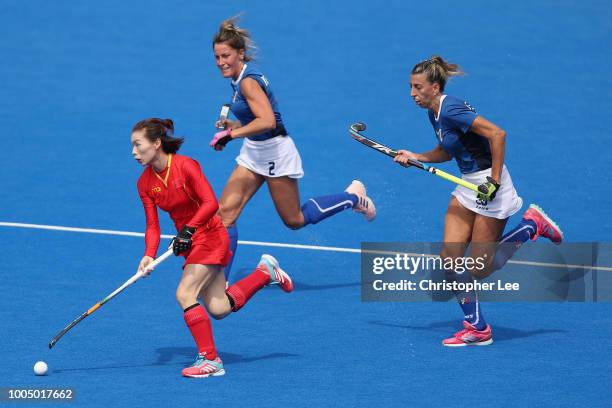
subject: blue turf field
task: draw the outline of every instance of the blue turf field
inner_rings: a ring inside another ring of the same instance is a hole
[[[408,73],[413,64],[435,52],[462,65],[469,75],[450,82],[447,93],[466,98],[484,116],[508,130],[506,161],[524,203],[537,202],[560,222],[569,241],[610,241],[612,196],[609,143],[612,5],[606,1],[471,2],[469,6],[445,0],[429,4],[403,1],[203,2],[98,1],[0,1],[0,120],[4,140],[3,191],[0,200],[0,221],[133,231],[143,231],[144,217],[134,184],[141,170],[130,156],[129,131],[135,121],[149,116],[173,117],[177,133],[188,138],[182,152],[197,159],[219,195],[231,170],[239,143],[218,154],[207,147],[219,106],[230,98],[230,85],[216,72],[209,42],[221,19],[245,11],[244,25],[251,30],[259,47],[259,63],[271,81],[287,125],[300,150],[307,173],[300,186],[303,198],[342,190],[356,176],[364,181],[380,215],[371,225],[349,213],[297,232],[284,228],[264,187],[250,203],[239,222],[242,240],[358,248],[361,241],[436,241],[442,238],[443,217],[452,185],[419,172],[403,169],[348,138],[347,125],[358,120],[368,123],[371,135],[397,147],[420,151],[433,147],[436,141],[426,116],[409,98]],[[395,406],[436,406],[471,403],[511,406],[609,406],[612,399],[611,304],[484,304],[484,314],[493,326],[496,344],[488,348],[448,350],[439,341],[457,329],[461,315],[456,303],[367,304],[360,301],[358,254],[241,246],[234,269],[253,267],[262,252],[273,252],[297,281],[297,291],[290,295],[266,288],[241,312],[213,325],[217,344],[226,365],[227,376],[192,382],[180,377],[180,370],[194,358],[194,346],[173,296],[181,265],[174,259],[163,264],[150,279],[139,282],[70,332],[51,352],[47,341],[71,320],[132,275],[142,252],[143,240],[139,238],[0,227],[0,387],[35,386],[75,387],[79,406]],[[50,364],[49,377],[32,376],[32,364],[42,358]],[[173,232],[164,215],[163,231]],[[458,173],[451,162],[441,168]]]

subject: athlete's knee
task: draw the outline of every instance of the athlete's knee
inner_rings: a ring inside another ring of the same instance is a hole
[[[289,228],[293,230],[296,230],[301,228],[305,225],[304,224],[303,220],[295,219],[289,219],[287,220],[283,220],[284,224]]]
[[[289,228],[293,230],[296,230],[301,228],[305,225],[304,218],[304,217],[300,211],[297,215],[283,216],[281,215],[284,224]]]
[[[184,308],[185,308],[193,304],[197,301],[195,294],[191,293],[191,291],[184,289],[179,286],[176,291],[176,299],[180,306]]]
[[[231,311],[232,310],[228,308],[230,307],[224,307],[214,306],[209,308],[208,310],[211,317],[216,320],[220,320],[226,317]]]
[[[473,268],[471,270],[472,274],[475,279],[483,279],[489,276],[496,270],[495,265],[494,256],[493,258],[489,256],[485,257],[484,256],[475,259],[475,263]]]
[[[289,218],[283,218],[283,221],[285,225],[289,228],[293,230],[296,230],[301,228],[304,226],[304,222],[303,217],[291,217]]]

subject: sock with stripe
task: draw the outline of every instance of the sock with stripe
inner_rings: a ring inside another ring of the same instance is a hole
[[[304,226],[311,224],[315,224],[344,210],[352,207],[357,203],[358,199],[357,195],[344,192],[340,193],[319,197],[309,199],[301,208],[304,218]]]
[[[196,343],[198,351],[201,354],[206,353],[206,358],[213,361],[217,356],[217,352],[215,347],[210,319],[204,307],[198,303],[197,303],[184,309],[184,320],[192,335]]]
[[[270,282],[270,276],[266,270],[261,268],[258,266],[252,273],[241,280],[228,287],[226,293],[230,301],[232,307],[232,311],[236,312],[242,308],[254,294]]]
[[[464,314],[464,319],[469,323],[476,327],[477,330],[484,330],[487,326],[481,311],[476,290],[469,291],[453,291]],[[446,270],[446,276],[449,281],[454,281],[460,283],[469,283],[474,281],[470,273],[466,271],[460,274],[452,270]]]
[[[514,228],[505,234],[502,238],[499,246],[495,254],[495,258],[493,264],[493,269],[497,270],[501,269],[520,247],[534,236],[537,230],[537,225],[533,220],[522,219],[520,223]]]

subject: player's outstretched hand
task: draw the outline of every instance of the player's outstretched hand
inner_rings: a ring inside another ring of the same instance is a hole
[[[147,266],[155,260],[152,257],[148,256],[144,256],[141,260],[138,267],[138,272],[142,274],[145,278],[152,272],[154,268],[148,269]]]

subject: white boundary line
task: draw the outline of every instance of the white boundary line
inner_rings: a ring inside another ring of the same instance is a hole
[[[109,235],[123,236],[140,237],[144,237],[144,233],[124,231],[115,230],[97,229],[59,226],[21,223],[7,222],[0,222],[0,227],[26,228],[48,230],[71,232],[87,233]],[[239,240],[238,243],[244,245],[289,248],[326,251],[356,253],[361,253],[360,249],[336,247],[328,247],[308,245],[251,241]],[[175,235],[162,234],[161,237],[169,239],[174,238]]]
[[[144,233],[114,230],[84,228],[60,226],[7,222],[0,222],[0,227],[24,228],[83,233],[87,233],[120,236],[144,237]],[[239,240],[238,244],[245,245],[286,248],[351,253],[361,254],[362,250],[353,248],[333,247],[322,246],[268,242]],[[558,268],[595,270],[612,272],[612,267],[584,265],[562,264],[525,261],[513,260],[509,260],[508,263],[520,265]],[[437,257],[436,255],[408,253],[409,256],[414,256]],[[366,251],[369,253],[387,253],[393,255],[397,252],[378,251]],[[162,238],[172,239],[175,235],[161,235]]]

